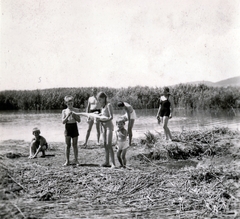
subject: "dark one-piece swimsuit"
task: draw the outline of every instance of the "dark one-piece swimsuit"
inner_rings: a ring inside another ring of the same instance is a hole
[[[160,113],[160,117],[164,117],[165,116],[169,117],[170,113],[170,105],[171,105],[168,99],[165,100],[160,102],[161,106]]]

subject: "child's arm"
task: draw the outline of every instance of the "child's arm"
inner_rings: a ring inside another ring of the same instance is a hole
[[[169,97],[170,105],[170,113],[169,118],[172,118],[173,111],[175,106],[174,105],[174,101],[172,97],[172,96]]]
[[[40,144],[36,152],[31,158],[36,158],[38,153],[39,153],[42,148],[42,146]]]
[[[72,113],[80,116],[84,116],[87,117],[100,119],[102,121],[108,121],[108,117],[104,116],[100,114],[92,113],[84,113],[82,112],[78,113],[74,112]]]
[[[72,112],[72,116],[77,122],[81,122],[81,119],[79,115],[77,115],[74,111]],[[75,110],[79,111],[78,112],[80,111],[76,108]]]
[[[156,118],[157,116],[157,119],[159,119],[159,115],[161,107],[161,99],[160,102],[158,110]]]
[[[103,116],[106,118],[101,117],[103,118],[98,118],[101,120],[99,121],[105,122],[109,121],[113,119],[113,109],[111,104],[109,103],[107,106],[109,114],[109,117]]]
[[[70,113],[66,114],[66,110],[63,110],[62,113],[62,123],[65,124],[67,123],[69,117],[72,113],[73,112],[68,112]]]

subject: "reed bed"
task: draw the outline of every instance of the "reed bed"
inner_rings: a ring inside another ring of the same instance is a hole
[[[239,217],[240,204],[239,199],[239,168],[233,165],[218,165],[220,166],[208,165],[199,167],[171,168],[158,164],[156,159],[146,158],[144,164],[148,164],[148,168],[140,169],[135,166],[131,169],[113,169],[94,166],[84,166],[77,167],[73,165],[66,168],[59,165],[51,165],[41,164],[36,160],[32,161],[21,158],[10,159],[2,156],[1,163],[1,183],[0,192],[1,196],[0,213],[0,218],[114,218],[235,218]],[[203,138],[201,133],[194,135],[184,135],[182,132],[182,138],[189,139],[194,142],[198,139],[205,141],[212,146],[218,135],[222,138],[227,135],[216,131],[212,131]],[[17,159],[22,159],[22,161],[14,162]],[[163,150],[168,146],[163,144]],[[169,157],[168,162],[174,159]],[[218,153],[214,156],[219,156],[222,154]],[[174,145],[174,141],[169,146]],[[235,134],[229,138],[235,137]]]

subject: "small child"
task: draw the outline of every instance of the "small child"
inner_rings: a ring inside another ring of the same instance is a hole
[[[128,121],[128,126],[127,130],[129,138],[129,146],[131,146],[133,134],[132,131],[136,117],[136,113],[132,106],[129,104],[125,102],[120,101],[119,103],[118,101],[118,107],[120,107],[124,109],[126,113],[123,115],[123,119],[124,117],[125,121]]]
[[[127,130],[124,128],[125,122],[124,118],[120,117],[116,122],[118,129],[116,132],[117,148],[117,157],[121,166],[122,167],[126,168],[126,153],[128,148],[127,139]]]
[[[32,140],[30,146],[30,156],[27,158],[33,159],[31,158],[36,158],[38,153],[41,151],[42,152],[42,156],[40,157],[45,157],[45,150],[47,150],[48,146],[46,139],[42,136],[40,134],[40,130],[37,128],[33,128],[32,133],[35,137]]]

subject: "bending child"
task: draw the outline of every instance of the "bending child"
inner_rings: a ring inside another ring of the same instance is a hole
[[[127,139],[127,131],[124,127],[125,123],[125,121],[124,119],[120,117],[116,122],[118,129],[116,132],[117,148],[117,157],[119,162],[121,166],[122,167],[126,168],[126,153],[128,148]]]
[[[118,107],[123,107],[126,113],[125,114],[124,116],[123,114],[123,118],[126,120],[124,121],[128,121],[128,129],[127,129],[129,137],[129,146],[131,146],[132,140],[133,135],[132,130],[136,117],[136,115],[135,111],[131,105],[125,102],[118,102]]]
[[[47,150],[48,146],[46,139],[42,136],[40,134],[40,130],[37,128],[33,128],[32,133],[35,137],[32,140],[30,146],[30,156],[27,158],[36,158],[38,153],[41,152],[42,152],[42,156],[40,157],[45,157],[45,150]]]
[[[79,116],[73,113],[78,112],[80,111],[78,109],[73,107],[74,100],[72,96],[66,96],[64,99],[65,103],[67,106],[67,108],[62,111],[62,123],[65,124],[65,133],[64,131],[65,137],[66,146],[65,150],[66,162],[64,163],[64,167],[65,166],[69,165],[70,162],[69,161],[70,154],[71,140],[72,140],[73,149],[74,153],[75,163],[77,165],[79,165],[78,158],[78,148],[77,146],[79,133],[78,131],[77,122],[80,122],[80,116]]]

